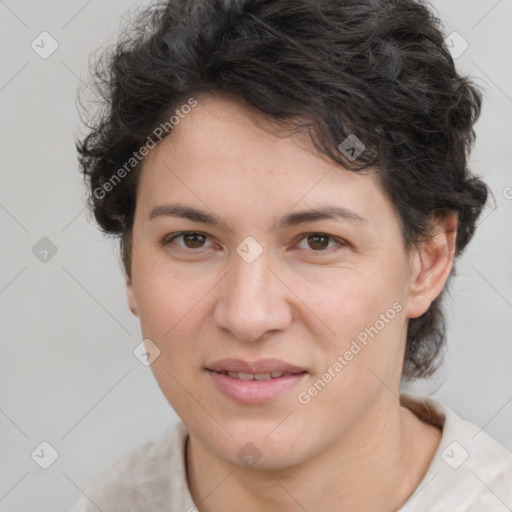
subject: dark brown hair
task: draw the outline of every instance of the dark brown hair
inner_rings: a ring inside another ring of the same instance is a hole
[[[131,159],[149,139],[154,140],[155,128],[164,124],[192,97],[199,98],[202,93],[226,94],[267,115],[269,119],[307,131],[315,150],[356,173],[371,166],[376,169],[383,188],[399,213],[406,248],[412,248],[431,234],[432,217],[449,212],[458,212],[456,255],[460,254],[471,238],[489,190],[482,181],[470,173],[466,162],[474,137],[473,125],[480,113],[481,95],[474,85],[456,72],[453,60],[444,46],[441,25],[425,2],[411,0],[172,0],[156,3],[140,12],[122,33],[116,45],[101,54],[95,65],[91,84],[99,94],[101,109],[95,113],[86,136],[77,142],[80,165],[89,185],[91,209],[103,231],[120,237],[126,273],[130,275],[130,238],[136,201],[136,183],[141,164]],[[410,380],[432,374],[446,337],[440,294],[423,316],[409,321],[403,377]],[[355,135],[366,147],[354,161],[338,147],[349,135]]]

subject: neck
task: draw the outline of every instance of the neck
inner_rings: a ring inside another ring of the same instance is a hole
[[[396,510],[402,506],[412,494],[425,474],[441,439],[441,430],[424,423],[396,400],[391,407],[388,403],[369,412],[348,434],[324,451],[296,466],[277,470],[253,469],[232,465],[213,454],[196,438],[190,433],[187,445],[187,475],[190,492],[200,512],[213,512],[229,510],[279,510],[284,512],[322,510],[330,511],[339,510],[386,512]]]

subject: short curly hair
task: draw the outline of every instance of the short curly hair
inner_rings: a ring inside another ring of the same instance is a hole
[[[405,248],[411,249],[432,234],[432,218],[454,211],[458,216],[455,256],[459,256],[470,240],[489,192],[487,186],[467,168],[467,159],[475,137],[473,126],[480,114],[482,94],[468,78],[459,75],[443,42],[442,25],[427,3],[415,0],[168,0],[142,9],[122,32],[116,44],[103,51],[92,67],[92,85],[100,100],[101,109],[94,114],[86,135],[76,141],[80,165],[88,186],[91,209],[103,232],[119,236],[126,274],[130,278],[131,256],[131,236],[136,200],[137,178],[144,159],[134,161],[133,156],[170,117],[192,97],[210,93],[228,95],[279,123],[306,130],[313,148],[333,161],[356,173],[366,168],[376,169],[382,188],[392,202],[400,218]],[[446,287],[421,317],[409,320],[402,377],[411,380],[432,375],[439,365],[438,359],[447,337],[441,302]],[[366,146],[356,161],[339,149],[340,143],[353,134]]]

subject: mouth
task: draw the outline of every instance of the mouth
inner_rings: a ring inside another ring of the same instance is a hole
[[[309,374],[305,369],[279,360],[269,359],[252,362],[232,359],[225,359],[209,365],[205,369],[215,385],[215,389],[230,399],[242,404],[260,404],[273,401],[284,397]]]
[[[233,371],[222,371],[218,372],[214,372],[223,375],[227,375],[232,378],[245,381],[255,380],[262,381],[295,375],[298,375],[306,372],[293,373],[287,372],[258,373],[235,372]]]

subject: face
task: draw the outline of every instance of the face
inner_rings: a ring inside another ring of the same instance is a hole
[[[133,229],[131,280],[127,287],[131,310],[140,317],[143,336],[161,350],[151,367],[163,393],[196,440],[218,458],[238,466],[246,454],[261,457],[258,467],[281,468],[304,462],[368,425],[368,418],[395,399],[383,382],[399,387],[408,318],[422,314],[430,301],[410,293],[419,267],[405,250],[399,220],[373,173],[361,174],[345,170],[314,154],[300,135],[270,133],[251,121],[246,108],[232,100],[204,95],[158,147],[150,152],[141,171]],[[202,215],[187,215],[187,208],[202,211]],[[323,214],[299,214],[311,210],[321,210]]]

